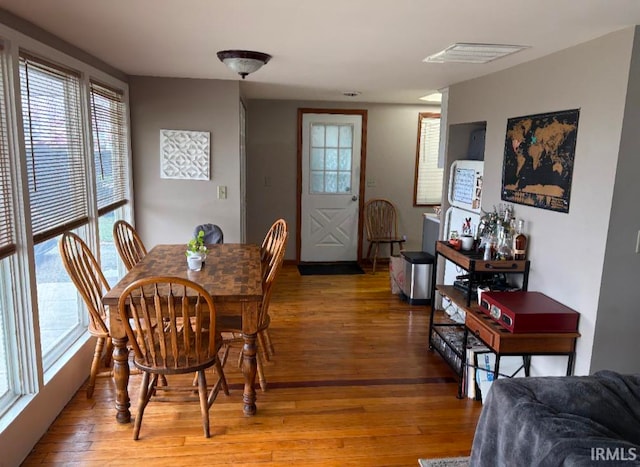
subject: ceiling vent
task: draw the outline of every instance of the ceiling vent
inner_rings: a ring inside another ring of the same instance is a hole
[[[456,43],[443,50],[424,59],[423,62],[434,63],[464,63],[483,64],[528,48],[527,46],[492,44],[460,43]]]

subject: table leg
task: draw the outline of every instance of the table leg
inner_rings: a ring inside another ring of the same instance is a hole
[[[130,401],[128,393],[129,368],[128,357],[127,340],[126,336],[123,338],[112,338],[114,347],[113,354],[114,377],[116,386],[116,398],[115,407],[117,412],[116,419],[119,423],[129,423],[131,419],[131,414],[129,410],[130,405]]]
[[[244,406],[243,408],[244,414],[251,416],[256,414],[256,392],[254,387],[257,369],[256,353],[257,349],[256,344],[256,340],[257,334],[251,334],[243,333],[244,342],[243,351],[243,361],[242,370],[245,382],[244,387],[243,400]]]

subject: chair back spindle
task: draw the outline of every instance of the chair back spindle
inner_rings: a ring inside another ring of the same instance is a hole
[[[216,354],[216,337],[215,308],[212,298],[201,286],[185,279],[164,277],[152,277],[134,282],[124,291],[120,301],[119,309],[124,323],[127,315],[132,318],[125,323],[125,330],[134,350],[136,366],[145,371],[164,374],[192,372],[209,366],[215,362]],[[129,310],[128,315],[125,303],[128,299]],[[162,327],[155,324],[163,323]]]
[[[130,224],[123,220],[115,221],[113,229],[113,236],[117,251],[128,271],[132,269],[136,264],[146,256],[147,251],[136,230]]]
[[[90,317],[89,330],[92,335],[101,336],[108,336],[109,332],[106,322],[106,312],[102,300],[102,296],[109,291],[110,287],[96,259],[86,244],[76,233],[66,232],[62,236],[59,242],[59,248],[63,264],[86,305]]]

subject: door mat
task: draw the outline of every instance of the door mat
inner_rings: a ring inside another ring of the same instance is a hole
[[[470,457],[456,457],[454,458],[445,458],[423,459],[419,459],[419,466],[422,467],[468,467],[470,463]]]
[[[347,263],[321,263],[299,264],[298,269],[301,275],[343,275],[364,274],[364,272],[360,266],[355,262],[351,262]]]

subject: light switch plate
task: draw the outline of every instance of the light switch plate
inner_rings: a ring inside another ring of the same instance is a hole
[[[226,199],[227,197],[227,187],[225,186],[218,186],[218,199]]]

